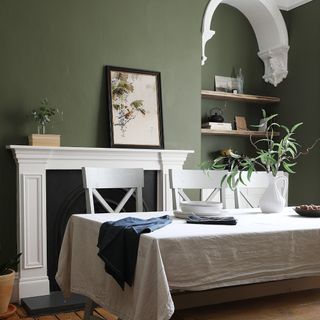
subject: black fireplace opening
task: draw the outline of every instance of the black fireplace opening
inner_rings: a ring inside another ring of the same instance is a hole
[[[60,289],[55,280],[59,255],[64,233],[69,219],[72,214],[86,213],[85,193],[82,182],[82,175],[81,170],[46,170],[46,177],[47,205],[47,256],[48,274],[50,285],[50,291],[59,291]],[[156,211],[157,207],[157,171],[144,171],[144,177],[143,200],[144,211]],[[114,209],[128,191],[123,189],[105,189],[98,191],[113,209]],[[122,211],[127,212],[135,212],[135,200],[132,196]],[[106,212],[99,203],[95,201],[95,209],[97,213]]]

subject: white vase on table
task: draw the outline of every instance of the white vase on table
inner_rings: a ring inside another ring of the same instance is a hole
[[[286,196],[288,189],[288,178],[283,175],[274,177],[270,172],[269,175],[269,184],[267,188],[261,198],[259,204],[260,210],[261,208],[262,213],[278,213],[282,212],[286,204]]]

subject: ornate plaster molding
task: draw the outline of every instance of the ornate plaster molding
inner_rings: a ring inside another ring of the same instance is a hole
[[[203,66],[207,58],[205,54],[205,48],[206,44],[214,35],[215,31],[211,30],[211,25],[214,13],[219,4],[223,2],[234,7],[244,14],[252,26],[258,42],[259,50],[258,56],[264,61],[265,69],[264,79],[275,86],[281,82],[286,77],[288,72],[287,66],[288,48],[289,50],[288,39],[288,35],[285,23],[281,13],[275,1],[271,0],[211,0],[208,4],[203,18],[202,29],[202,55],[201,62]]]
[[[286,78],[288,73],[287,63],[288,61],[288,54],[289,46],[284,46],[276,48],[270,49],[263,52],[259,52],[258,55],[263,61],[265,66],[265,73],[263,79],[268,83],[270,83],[276,86]]]
[[[216,31],[209,30],[207,29],[202,32],[202,50],[201,65],[204,65],[207,59],[207,57],[205,55],[205,46],[208,41],[214,36],[215,32]]]
[[[205,54],[205,47],[207,42],[214,36],[215,32],[215,31],[211,30],[211,23],[213,15],[217,7],[222,1],[217,1],[211,0],[208,4],[206,8],[202,23],[202,48],[201,65],[204,65],[207,59],[206,55]]]

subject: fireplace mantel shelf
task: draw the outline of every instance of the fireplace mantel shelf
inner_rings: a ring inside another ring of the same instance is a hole
[[[42,152],[40,151],[69,152],[75,152],[79,151],[88,152],[110,152],[114,153],[123,152],[138,153],[145,152],[168,153],[186,153],[184,152],[192,153],[195,151],[191,150],[182,150],[160,149],[149,149],[117,148],[108,148],[86,147],[63,147],[38,146],[22,145],[8,145],[6,149],[12,149],[28,151],[32,150]]]
[[[139,168],[157,171],[157,210],[172,210],[172,200],[168,174],[169,169],[177,169],[182,168],[188,155],[195,152],[191,150],[134,149],[105,148],[71,147],[39,147],[23,145],[10,145],[6,147],[12,151],[17,166],[18,228],[18,251],[24,253],[19,268],[16,296],[20,299],[34,296],[45,295],[49,294],[49,283],[47,273],[47,234],[46,223],[47,219],[46,198],[46,170],[79,170],[83,167]]]
[[[181,161],[185,162],[187,155],[195,152],[192,150],[146,149],[103,148],[77,147],[39,147],[23,145],[10,145],[6,148],[12,150],[17,164],[33,163],[44,164],[47,169],[79,169],[84,166],[109,166],[108,165],[119,167],[141,167],[147,170],[160,170],[162,166],[168,164],[181,166]]]

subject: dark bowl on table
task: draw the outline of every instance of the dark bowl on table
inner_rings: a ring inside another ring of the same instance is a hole
[[[320,205],[315,205],[311,204],[313,205],[303,205],[297,206],[294,210],[300,215],[306,217],[320,217]]]

